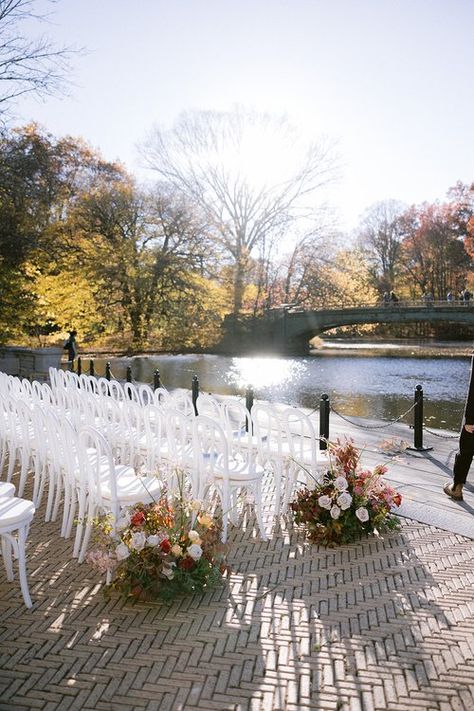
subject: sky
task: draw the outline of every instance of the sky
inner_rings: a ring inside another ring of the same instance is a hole
[[[179,114],[187,110],[231,110],[235,104],[258,111],[287,116],[309,142],[325,136],[336,142],[342,176],[331,188],[330,199],[338,212],[341,230],[355,230],[363,211],[379,200],[394,199],[410,204],[444,199],[448,189],[458,181],[474,181],[474,0],[134,0],[60,0],[54,5],[38,0],[34,8],[53,12],[47,25],[31,25],[30,32],[44,32],[60,44],[85,48],[85,52],[72,58],[73,82],[66,97],[24,98],[16,104],[16,124],[34,120],[56,136],[82,136],[108,160],[118,159],[141,180],[148,175],[137,149],[155,125],[171,127]]]

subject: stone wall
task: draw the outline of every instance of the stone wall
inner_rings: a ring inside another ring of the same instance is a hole
[[[14,346],[5,346],[0,348],[0,371],[9,374],[41,381],[47,381],[49,367],[59,368],[60,366],[63,349],[56,347],[34,349],[30,348]]]

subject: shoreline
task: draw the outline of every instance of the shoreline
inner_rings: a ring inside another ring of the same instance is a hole
[[[410,342],[403,339],[382,339],[378,340],[370,339],[344,339],[322,339],[311,351],[310,355],[319,356],[367,356],[388,357],[392,358],[401,357],[438,358],[470,358],[474,351],[474,345],[470,342],[446,341],[432,342],[416,341]]]

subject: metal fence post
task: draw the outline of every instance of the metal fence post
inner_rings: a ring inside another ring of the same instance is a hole
[[[126,382],[128,383],[132,383],[132,368],[129,364],[126,369]],[[129,399],[133,398],[132,397],[132,393],[130,389],[128,392]]]
[[[91,359],[89,362],[89,375],[91,376],[95,376],[94,362],[95,361]]]
[[[106,362],[105,369],[105,377],[109,382],[111,379],[111,367],[110,362]]]
[[[194,375],[192,379],[192,399],[194,410],[195,415],[198,416],[197,401],[199,394],[199,381],[197,377],[197,375]]]
[[[319,430],[320,442],[319,446],[320,450],[327,450],[327,442],[329,438],[329,419],[330,407],[329,396],[326,394],[322,394],[320,401],[320,415]]]
[[[254,391],[252,387],[248,387],[245,392],[245,406],[250,414],[254,403]],[[250,431],[249,430],[249,421],[247,418],[245,425],[246,432]],[[252,433],[253,433],[253,428],[251,424]],[[251,419],[250,422],[251,423]]]
[[[82,373],[82,361],[80,356],[78,356],[77,361],[77,374],[79,377]]]
[[[421,385],[417,385],[415,388],[414,397],[414,420],[413,424],[414,434],[414,446],[407,449],[418,451],[428,451],[434,449],[431,447],[423,447],[423,389]]]
[[[158,369],[157,368],[154,372],[154,388],[155,390],[161,387],[160,373]]]

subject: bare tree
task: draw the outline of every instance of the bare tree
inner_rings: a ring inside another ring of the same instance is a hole
[[[398,219],[406,208],[403,203],[393,200],[387,200],[376,203],[365,212],[359,229],[358,244],[365,252],[368,258],[370,271],[374,285],[380,291],[388,291],[393,288],[400,257],[400,244],[401,240],[398,223]]]
[[[27,25],[31,20],[45,21],[48,17],[34,12],[35,0],[0,0],[0,117],[7,110],[12,100],[26,93],[41,95],[54,93],[62,88],[69,68],[69,57],[74,50],[66,47],[56,47],[50,39],[44,35],[34,39],[28,38]]]
[[[231,112],[184,112],[170,130],[154,129],[142,151],[147,165],[158,173],[160,178],[170,183],[203,211],[205,218],[233,268],[233,308],[235,315],[241,311],[246,274],[252,252],[266,239],[270,240],[274,234],[286,232],[297,218],[309,218],[315,209],[318,192],[335,176],[335,158],[333,148],[328,142],[321,141],[302,148],[298,143],[299,136],[286,119],[279,119],[237,108]],[[289,167],[289,155],[292,163]]]

